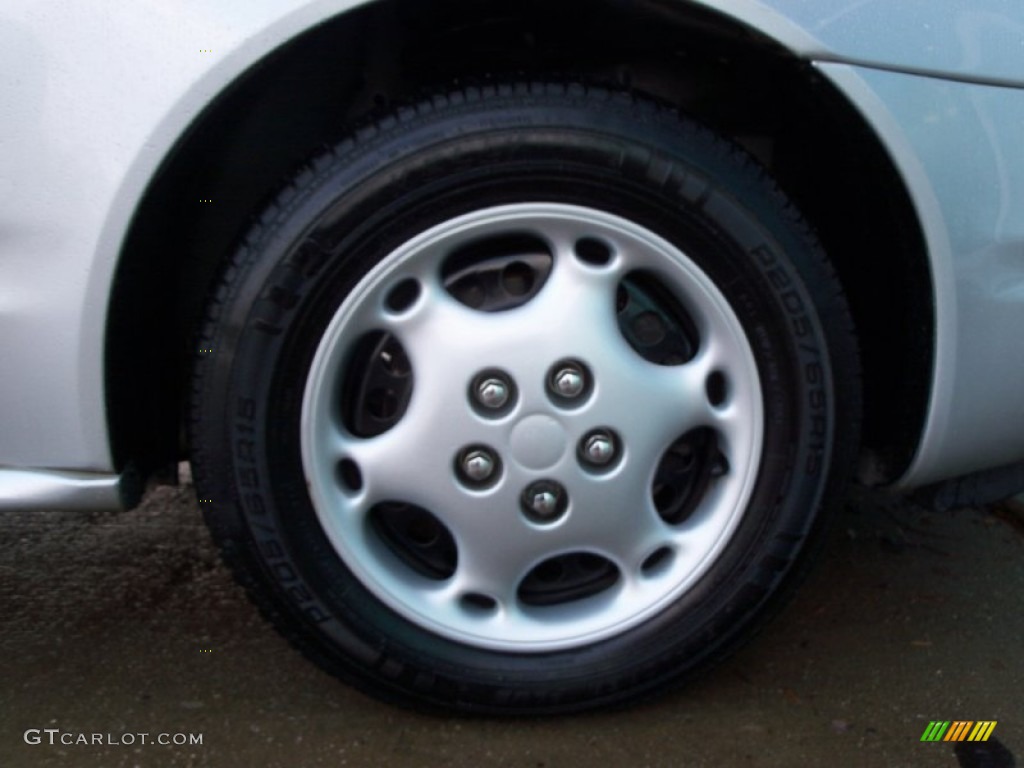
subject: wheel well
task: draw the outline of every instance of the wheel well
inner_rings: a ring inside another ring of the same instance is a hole
[[[923,237],[906,190],[881,144],[852,107],[816,71],[753,31],[715,13],[674,0],[565,0],[554,15],[545,2],[380,0],[318,26],[269,55],[216,99],[196,120],[169,155],[141,201],[122,251],[111,300],[106,359],[109,422],[116,461],[150,471],[178,459],[185,451],[181,427],[196,325],[220,263],[280,184],[311,152],[334,143],[366,116],[457,83],[532,78],[574,79],[631,89],[672,104],[739,143],[760,159],[815,226],[850,299],[860,341],[865,375],[865,455],[871,457],[877,481],[895,478],[909,465],[923,426],[933,364],[934,315],[930,274]]]

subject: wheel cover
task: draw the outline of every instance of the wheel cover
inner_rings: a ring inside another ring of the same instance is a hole
[[[763,442],[762,396],[755,358],[736,313],[708,276],[679,249],[644,227],[601,210],[554,203],[526,203],[482,209],[447,221],[413,238],[384,258],[352,291],[334,315],[317,349],[306,383],[301,420],[302,461],[312,502],[327,537],[345,565],[373,595],[406,619],[434,634],[477,647],[501,651],[544,652],[577,647],[617,635],[658,614],[690,589],[722,553],[743,516],[757,477]]]

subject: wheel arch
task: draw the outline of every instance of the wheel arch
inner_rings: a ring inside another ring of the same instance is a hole
[[[301,34],[253,66],[214,99],[167,156],[140,201],[119,256],[106,329],[106,390],[111,445],[119,468],[130,460],[146,472],[178,459],[185,451],[181,416],[202,302],[223,258],[245,230],[249,217],[278,192],[280,182],[312,151],[337,141],[353,124],[385,107],[452,83],[520,78],[570,78],[627,88],[673,104],[747,148],[764,163],[818,231],[849,298],[861,342],[866,400],[864,445],[879,482],[896,479],[911,462],[924,426],[934,363],[934,304],[928,252],[912,198],[880,137],[836,86],[801,57],[733,18],[689,3],[654,0],[639,2],[568,0],[569,12],[553,17],[544,3],[382,0],[347,12]]]

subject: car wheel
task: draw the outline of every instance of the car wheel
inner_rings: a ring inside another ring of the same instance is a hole
[[[190,440],[197,488],[215,537],[249,592],[279,629],[315,661],[371,694],[399,703],[472,712],[557,712],[621,702],[661,686],[725,654],[756,627],[796,579],[823,529],[827,504],[841,485],[858,438],[858,364],[850,320],[837,281],[805,224],[760,168],[739,149],[671,110],[630,95],[577,86],[546,84],[469,89],[436,97],[373,123],[305,167],[260,217],[228,264],[208,306],[194,381]]]

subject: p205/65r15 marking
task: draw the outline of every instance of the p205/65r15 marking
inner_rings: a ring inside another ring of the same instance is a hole
[[[379,122],[312,163],[264,214],[228,267],[210,306],[203,344],[219,351],[198,361],[191,441],[202,496],[236,501],[207,510],[208,520],[237,573],[274,623],[316,661],[373,694],[404,703],[476,711],[563,711],[625,700],[679,676],[735,646],[797,575],[823,524],[822,505],[838,487],[857,436],[857,363],[850,323],[835,280],[807,228],[760,170],[734,147],[669,111],[625,95],[558,84],[451,93]]]

